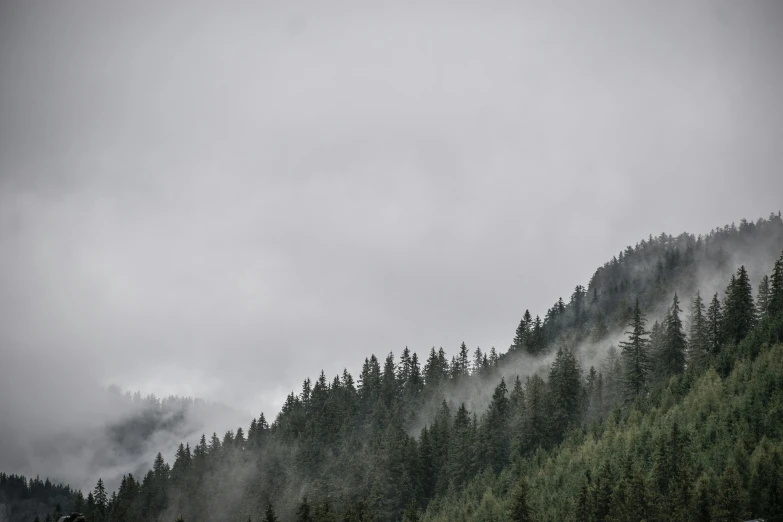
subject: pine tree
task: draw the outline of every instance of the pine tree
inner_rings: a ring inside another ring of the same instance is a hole
[[[264,516],[263,522],[278,522],[278,518],[275,514],[273,507],[271,503],[267,503],[267,505]]]
[[[96,519],[100,522],[106,520],[108,501],[108,499],[104,483],[100,477],[93,491],[94,495],[93,495],[95,506],[95,511]]]
[[[418,507],[415,502],[411,502],[406,510],[403,515],[403,522],[419,522],[420,518],[419,517],[419,511]]]
[[[688,348],[688,354],[689,366],[698,371],[705,368],[709,351],[708,336],[706,314],[703,301],[699,293],[697,292],[692,303],[689,321],[690,325]]]
[[[302,498],[302,502],[299,506],[296,513],[296,522],[313,522],[311,515],[311,509],[306,496]]]
[[[399,383],[400,387],[405,387],[409,380],[411,375],[411,356],[409,348],[406,346],[403,350],[398,364],[397,371],[397,379]]]
[[[734,522],[743,519],[745,512],[744,508],[745,500],[745,495],[742,486],[742,480],[736,469],[732,467],[727,467],[720,480],[717,500],[714,509],[713,519],[717,522]]]
[[[671,308],[670,308],[663,325],[663,337],[660,349],[656,354],[659,371],[659,378],[666,379],[671,376],[679,374],[683,372],[685,364],[685,355],[687,346],[687,342],[682,327],[682,322],[679,315],[681,311],[677,294],[675,292]]]
[[[767,316],[770,304],[771,293],[769,276],[764,275],[760,281],[758,286],[756,302],[757,306],[758,319],[761,320]]]
[[[470,372],[470,361],[468,348],[463,341],[460,347],[457,361],[458,365],[458,376],[463,377],[468,376]]]
[[[525,399],[524,413],[519,420],[519,426],[514,431],[514,447],[517,454],[526,455],[532,453],[539,447],[547,447],[552,439],[550,399],[545,381],[536,373],[526,378],[524,395]]]
[[[704,473],[696,483],[694,497],[692,512],[692,519],[696,522],[710,522],[713,520],[711,515],[714,503],[710,478]]]
[[[777,314],[783,312],[783,254],[782,252],[780,258],[775,262],[770,283],[770,291],[768,308],[769,314]]]
[[[504,380],[503,377],[495,389],[488,409],[482,423],[482,441],[484,445],[484,453],[487,465],[491,467],[495,472],[499,472],[508,462],[510,449],[510,445],[508,429],[509,411],[509,400],[507,396],[507,388]]]
[[[755,324],[756,316],[752,295],[752,290],[747,272],[742,265],[738,270],[736,276],[732,276],[731,281],[726,291],[726,300],[722,328],[726,340],[731,342],[738,343],[748,334]]]
[[[474,435],[471,430],[470,416],[466,408],[464,403],[462,403],[455,414],[448,452],[448,468],[449,480],[455,487],[459,488],[463,486],[472,475],[471,462],[471,458],[474,448]]]
[[[492,346],[490,350],[489,361],[491,367],[493,367],[497,365],[499,357],[494,346]]]
[[[532,320],[529,310],[526,310],[516,330],[515,336],[512,345],[513,349],[520,350],[527,346]]]
[[[629,340],[620,342],[624,366],[624,387],[626,401],[632,402],[645,394],[648,382],[648,375],[650,370],[649,341],[646,337],[650,332],[644,331],[645,319],[640,309],[638,299],[637,299],[633,310],[631,322],[629,326],[630,330],[626,332]]]
[[[473,354],[472,373],[475,375],[480,373],[483,368],[484,355],[479,347],[477,347]]]
[[[564,432],[570,423],[576,420],[581,409],[581,380],[580,369],[575,357],[570,351],[560,348],[550,369],[549,384],[552,403],[552,422],[553,434],[558,436]]]
[[[529,487],[526,479],[523,476],[517,483],[511,495],[511,502],[509,518],[512,522],[531,522],[534,520],[528,503]]]
[[[721,305],[716,291],[713,297],[710,305],[707,311],[706,325],[707,331],[707,340],[710,353],[714,355],[718,353],[722,345],[723,339],[721,328],[723,321],[723,314]]]
[[[584,482],[580,488],[579,494],[576,501],[574,517],[576,522],[591,522],[591,511],[589,489],[589,482]]]

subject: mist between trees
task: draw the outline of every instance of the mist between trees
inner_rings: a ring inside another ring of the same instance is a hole
[[[773,516],[782,512],[783,400],[783,311],[783,224],[779,213],[757,221],[722,227],[706,235],[652,236],[624,250],[596,270],[591,280],[538,316],[525,310],[508,347],[484,349],[461,345],[450,358],[441,347],[421,355],[405,348],[400,355],[368,356],[356,380],[348,371],[329,379],[323,372],[289,395],[273,421],[262,414],[246,427],[181,443],[169,464],[159,453],[151,469],[140,475],[126,474],[110,496],[102,482],[85,497],[80,491],[66,496],[60,508],[85,510],[90,521],[163,520],[379,520],[735,520],[741,516]]]

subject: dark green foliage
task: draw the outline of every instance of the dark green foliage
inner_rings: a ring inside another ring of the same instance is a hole
[[[516,350],[521,350],[526,348],[528,344],[528,341],[532,324],[532,318],[528,309],[526,310],[516,330],[515,336],[511,346]]]
[[[741,266],[727,288],[722,326],[723,337],[728,342],[739,343],[748,334],[755,324],[756,316],[749,277],[744,266]]]
[[[717,522],[734,522],[744,519],[746,513],[745,506],[746,500],[741,477],[736,469],[731,467],[727,467],[720,479],[718,493],[714,510],[713,520]]]
[[[314,519],[311,518],[311,509],[306,496],[303,499],[296,512],[296,522],[310,522]]]
[[[572,352],[560,348],[550,370],[549,383],[551,398],[551,426],[555,433],[563,433],[570,424],[578,420],[581,410],[582,390],[580,368]]]
[[[517,483],[511,495],[511,503],[509,515],[509,519],[513,522],[531,522],[534,520],[531,513],[531,510],[528,504],[529,487],[526,479],[522,478]]]
[[[687,343],[685,335],[682,328],[682,322],[680,318],[681,311],[677,294],[675,292],[672,304],[665,318],[662,328],[662,337],[660,345],[655,352],[657,372],[659,379],[667,379],[672,376],[684,372]]]
[[[624,391],[626,401],[631,402],[643,397],[646,392],[648,384],[648,377],[651,366],[651,361],[649,353],[649,345],[648,332],[644,330],[645,319],[642,313],[637,298],[633,311],[631,321],[629,325],[630,330],[626,332],[629,341],[621,341],[624,375]]]
[[[403,516],[403,522],[419,522],[420,519],[419,514],[419,509],[416,503],[412,502],[406,510]]]
[[[761,279],[758,286],[756,301],[756,308],[759,320],[764,319],[768,314],[770,306],[771,295],[770,281],[769,276],[765,274]]]
[[[780,257],[775,263],[772,274],[770,284],[770,291],[768,308],[769,314],[777,314],[783,312],[783,252]]]
[[[482,422],[481,439],[483,446],[483,462],[497,473],[508,463],[510,448],[510,436],[508,428],[509,416],[509,401],[505,382],[502,378],[493,394],[491,403]]]
[[[722,345],[723,339],[721,328],[723,321],[723,314],[721,305],[717,293],[715,293],[708,308],[707,313],[706,325],[707,331],[707,341],[710,353],[714,355],[718,353]]]
[[[690,328],[688,346],[688,364],[695,372],[699,372],[706,368],[709,360],[709,338],[708,334],[705,308],[699,292],[697,292],[693,301],[689,320],[690,324]]]

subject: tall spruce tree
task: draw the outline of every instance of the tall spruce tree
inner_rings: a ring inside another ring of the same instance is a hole
[[[723,337],[721,328],[723,321],[723,313],[721,304],[718,298],[718,293],[716,292],[713,297],[707,311],[706,322],[708,349],[713,356],[719,352],[723,342]]]
[[[569,424],[576,421],[581,410],[581,373],[577,360],[571,351],[560,348],[550,369],[549,383],[552,405],[552,425],[554,434],[558,436],[564,433]]]
[[[633,309],[631,321],[627,332],[628,340],[620,342],[624,370],[623,374],[624,384],[624,393],[626,401],[631,402],[643,396],[647,388],[650,369],[649,340],[646,336],[650,333],[644,330],[645,320],[637,298]]]
[[[726,340],[731,342],[738,343],[748,334],[755,324],[756,316],[752,294],[752,290],[747,272],[743,265],[737,271],[736,276],[732,276],[731,281],[726,291],[726,300],[722,328]]]
[[[310,505],[306,496],[305,496],[297,509],[296,516],[296,522],[314,522],[311,515],[311,509]]]
[[[488,409],[482,423],[482,439],[486,463],[497,473],[506,465],[509,459],[510,445],[508,428],[509,414],[509,402],[505,381],[502,377],[500,382],[495,389]]]
[[[278,519],[274,511],[273,507],[271,503],[267,503],[267,507],[266,507],[264,515],[263,522],[278,522]]]
[[[682,322],[680,318],[681,311],[677,294],[675,292],[672,304],[667,314],[663,326],[663,338],[659,351],[656,353],[657,365],[659,369],[659,378],[666,379],[671,376],[679,374],[683,372],[685,365],[685,359],[687,344],[686,338],[682,328]]]
[[[688,346],[688,363],[690,367],[697,371],[702,370],[706,365],[709,352],[709,342],[706,316],[706,312],[703,301],[699,293],[697,291],[692,304],[689,320],[690,326]]]
[[[770,280],[768,275],[764,275],[760,281],[758,287],[756,301],[756,307],[759,321],[763,319],[767,316],[769,309],[771,293],[770,284]]]
[[[783,254],[782,252],[780,258],[775,262],[770,283],[770,294],[768,308],[769,314],[777,314],[783,312]]]
[[[516,330],[512,345],[513,349],[518,350],[522,350],[527,346],[532,320],[529,310],[526,310]]]
[[[528,499],[529,493],[529,488],[527,480],[523,477],[518,481],[511,494],[511,502],[509,516],[510,521],[515,522],[532,522],[534,519],[530,508]]]
[[[739,520],[743,520],[746,514],[745,507],[746,497],[744,489],[742,485],[742,478],[736,469],[730,466],[726,468],[720,480],[717,500],[714,507],[713,518],[716,522],[735,522]]]
[[[457,360],[458,366],[458,376],[465,377],[469,375],[470,371],[470,358],[468,349],[464,341],[460,346]]]
[[[94,495],[93,495],[95,507],[95,517],[98,522],[102,522],[106,520],[108,509],[108,498],[104,483],[100,477],[93,491]]]

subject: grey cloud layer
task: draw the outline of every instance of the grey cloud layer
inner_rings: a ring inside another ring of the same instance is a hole
[[[43,424],[49,411],[45,399],[58,375],[79,373],[85,380],[161,392],[190,393],[273,414],[287,391],[322,368],[332,375],[347,365],[355,373],[363,356],[409,346],[423,355],[433,344],[453,351],[463,339],[471,346],[506,348],[524,307],[540,313],[622,247],[654,232],[702,231],[743,216],[754,218],[781,207],[783,126],[782,6],[776,2],[675,2],[633,7],[625,2],[559,4],[467,3],[285,3],[175,4],[17,1],[0,6],[0,338],[3,354],[0,384],[2,407],[34,410]],[[11,385],[27,384],[27,395],[5,393]]]

